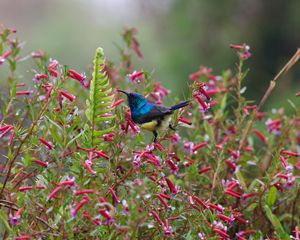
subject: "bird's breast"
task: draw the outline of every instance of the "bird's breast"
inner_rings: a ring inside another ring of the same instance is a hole
[[[153,120],[153,121],[141,124],[141,128],[145,130],[152,131],[152,132],[156,130],[158,125],[158,121],[157,120]]]
[[[172,116],[173,115],[167,115],[162,119],[157,119],[150,122],[145,123],[141,124],[141,128],[145,130],[152,131],[150,132],[157,131],[162,131],[166,130],[169,126]]]
[[[157,129],[159,131],[166,131],[164,130],[168,129],[170,123],[172,118],[172,117],[171,113],[170,115],[165,115],[163,119],[161,120],[159,125]]]

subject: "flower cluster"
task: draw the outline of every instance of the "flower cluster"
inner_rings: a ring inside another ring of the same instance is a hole
[[[9,92],[1,95],[0,142],[1,161],[0,166],[0,204],[3,209],[1,216],[4,228],[0,228],[0,235],[15,239],[50,239],[54,238],[69,239],[148,239],[152,238],[163,239],[262,239],[268,237],[274,239],[300,239],[297,214],[300,210],[298,202],[300,171],[299,147],[300,143],[299,116],[283,109],[261,112],[260,108],[239,96],[236,91],[237,79],[245,75],[241,64],[235,75],[228,72],[219,75],[213,74],[212,69],[202,66],[190,76],[188,93],[191,103],[183,109],[174,112],[171,121],[175,128],[160,132],[155,143],[150,142],[152,135],[140,130],[139,126],[133,121],[127,103],[110,89],[131,89],[142,94],[155,103],[163,104],[172,93],[145,70],[133,71],[130,52],[141,58],[142,54],[135,27],[126,29],[123,35],[126,46],[121,52],[121,63],[114,64],[108,61],[100,64],[108,90],[95,91],[93,84],[85,74],[64,66],[40,50],[32,52],[30,60],[36,62],[37,70],[33,71],[32,82],[28,83],[17,74],[13,66],[18,66],[20,44],[13,38],[15,30],[1,28],[0,70],[10,63]],[[240,62],[250,58],[249,45],[230,45],[237,51]],[[98,100],[98,108],[91,108],[90,98]],[[108,128],[107,121],[113,119],[114,127]],[[104,128],[95,129],[95,122]],[[95,71],[90,75],[96,76],[100,72]]]

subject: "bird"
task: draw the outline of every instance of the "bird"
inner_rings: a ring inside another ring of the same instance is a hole
[[[126,94],[131,113],[131,117],[134,123],[138,124],[142,129],[150,131],[154,134],[153,142],[157,142],[158,131],[165,130],[169,128],[173,130],[177,130],[172,126],[171,121],[172,115],[175,110],[185,107],[189,104],[190,100],[184,101],[170,107],[164,106],[149,102],[145,97],[138,93],[134,92],[132,93],[117,89],[117,91]]]

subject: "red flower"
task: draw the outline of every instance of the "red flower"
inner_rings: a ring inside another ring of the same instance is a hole
[[[158,214],[153,210],[151,210],[151,213],[152,215],[156,220],[160,226],[163,226],[164,225],[162,220],[160,218]]]
[[[87,197],[84,198],[78,203],[75,208],[71,208],[71,215],[73,219],[77,214],[80,209],[89,202],[89,198]]]
[[[179,116],[178,121],[184,123],[188,125],[192,125],[192,122],[188,119],[182,118],[184,117],[180,117]]]
[[[19,190],[20,192],[29,191],[27,190],[32,190],[32,186],[28,186],[24,187],[20,187]]]
[[[48,149],[48,150],[52,150],[53,148],[53,147],[52,143],[48,141],[43,138],[39,138],[40,142],[45,145]]]
[[[49,199],[56,197],[56,194],[62,190],[62,186],[59,186],[57,187],[48,195],[47,200],[51,200]]]
[[[195,152],[200,149],[206,146],[207,144],[207,142],[203,142],[193,147],[192,151]]]
[[[38,160],[34,160],[35,163],[43,167],[47,168],[48,166],[48,164],[49,163]]]
[[[141,77],[143,76],[144,72],[145,71],[141,71],[137,72],[135,70],[132,74],[128,74],[128,76],[133,83],[137,83],[141,81]]]
[[[15,225],[18,224],[19,220],[20,220],[21,214],[23,210],[23,208],[19,208],[15,215],[12,215],[10,212],[9,217],[11,225]]]
[[[203,168],[198,171],[200,175],[201,174],[202,174],[206,172],[211,170],[211,167],[209,166],[207,166]]]
[[[82,190],[77,190],[74,192],[74,196],[76,196],[86,194],[93,194],[96,192],[92,189],[84,189]]]
[[[165,179],[170,190],[173,194],[177,194],[179,190],[177,189],[179,188],[175,187],[174,183],[168,178],[166,177]]]
[[[259,138],[264,142],[267,143],[267,141],[268,141],[266,136],[261,132],[257,129],[253,129],[253,131],[257,136]]]
[[[237,53],[240,59],[243,60],[247,60],[251,55],[250,51],[250,47],[244,43],[245,44],[239,45],[232,45],[231,43],[230,48],[237,50]]]
[[[67,91],[62,90],[58,90],[58,91],[60,94],[62,96],[66,98],[70,101],[73,102],[75,99],[75,97],[67,92]]]
[[[16,91],[16,95],[29,95],[33,92],[30,91]]]

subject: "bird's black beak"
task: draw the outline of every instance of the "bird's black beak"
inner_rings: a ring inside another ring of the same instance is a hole
[[[121,92],[127,95],[128,97],[129,93],[127,92],[119,89],[116,91]]]

